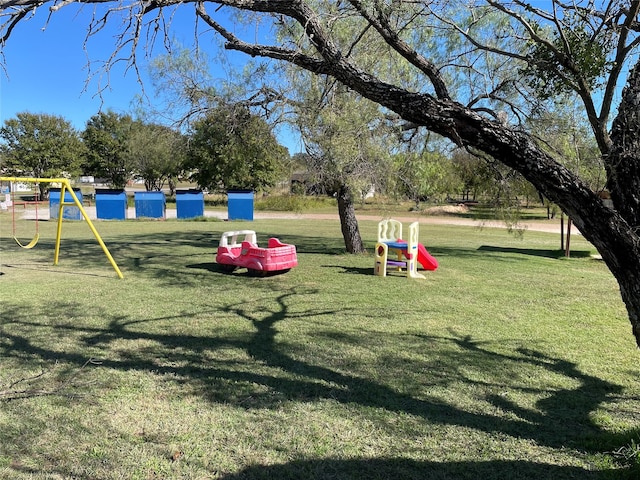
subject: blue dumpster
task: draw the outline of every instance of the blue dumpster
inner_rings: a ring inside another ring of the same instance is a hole
[[[98,219],[108,219],[123,220],[127,218],[127,197],[126,192],[122,189],[96,189],[95,202],[96,200],[96,215]]]
[[[250,190],[231,190],[227,192],[228,198],[228,220],[253,220],[254,208],[254,193]]]
[[[165,218],[166,202],[164,193],[160,191],[142,191],[134,193],[134,198],[136,218],[140,218],[144,217],[149,218]]]
[[[61,193],[61,188],[51,188],[49,191],[49,203],[50,219],[58,219]],[[82,214],[80,210],[77,206],[63,206],[63,211],[62,218],[65,220],[82,220]],[[64,203],[70,203],[74,201],[69,191],[65,189]],[[80,188],[74,188],[73,190],[80,203],[82,203],[82,194]]]
[[[187,190],[176,190],[176,199],[177,219],[186,219],[200,217],[204,216],[204,196],[202,190],[192,189]]]

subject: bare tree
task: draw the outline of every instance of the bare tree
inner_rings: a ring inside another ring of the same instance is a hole
[[[390,2],[352,0],[308,3],[302,0],[216,0],[208,2],[193,2],[198,17],[226,40],[226,48],[249,54],[288,62],[318,75],[328,75],[411,124],[423,126],[461,146],[482,151],[522,174],[543,194],[569,215],[585,237],[596,247],[619,284],[636,340],[640,344],[640,167],[640,62],[632,66],[640,39],[638,17],[640,0],[626,2],[583,0],[545,2],[547,9],[540,8],[538,2],[521,0],[435,0],[420,2],[397,0]],[[614,208],[607,208],[589,185],[545,150],[519,123],[521,116],[545,103],[545,95],[555,96],[556,92],[571,92],[579,97],[602,154]],[[114,58],[124,57],[133,63],[136,45],[147,38],[142,32],[167,32],[163,14],[167,8],[192,2],[173,0],[130,3],[126,1],[107,3],[107,13],[91,22],[90,32],[126,9],[130,16],[114,50]],[[277,26],[284,21],[299,33],[298,40],[263,44],[244,40],[215,20],[220,7],[252,12],[266,25]],[[389,69],[409,67],[421,75],[423,85],[409,84],[367,69],[351,54],[367,41],[369,34],[382,38],[390,51],[379,60],[389,63]],[[0,35],[6,42],[14,28],[36,8],[43,8],[43,0],[0,0],[0,16],[4,21]],[[350,43],[332,34],[338,22],[348,22],[354,33]],[[612,127],[609,131],[617,90],[627,81]],[[72,2],[50,3],[53,13]],[[102,0],[90,0],[85,3],[106,3]],[[122,54],[129,47],[131,55]]]

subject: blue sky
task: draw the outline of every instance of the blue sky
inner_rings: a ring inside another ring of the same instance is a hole
[[[6,72],[0,73],[0,123],[13,117],[20,112],[42,113],[59,115],[70,121],[76,129],[82,130],[89,118],[101,109],[110,109],[120,113],[130,113],[133,107],[132,100],[143,91],[136,73],[133,69],[125,72],[124,63],[111,70],[108,78],[94,79],[87,84],[88,74],[87,61],[106,61],[114,49],[115,24],[108,25],[109,30],[101,32],[89,40],[86,52],[83,45],[89,20],[93,10],[93,6],[86,6],[80,9],[72,4],[53,14],[47,24],[48,9],[42,7],[33,18],[21,22],[12,34],[4,49]],[[192,8],[188,5],[180,8],[179,13],[172,22],[171,35],[186,48],[194,44],[195,15]],[[213,34],[200,22],[199,48],[208,48],[207,54],[213,58],[218,52]],[[291,134],[281,133],[278,138],[293,154],[301,148]],[[146,74],[147,59],[140,50],[140,71],[147,93],[151,87]],[[104,85],[108,81],[110,86],[102,94],[102,99],[98,94],[100,82]],[[235,63],[242,61],[243,57],[236,54]],[[165,53],[164,49],[158,49],[159,54]]]
[[[71,121],[76,128],[82,129],[88,119],[100,109],[102,100],[95,97],[99,85],[95,82],[90,83],[84,92],[87,75],[87,54],[82,47],[86,31],[88,12],[74,17],[75,9],[73,5],[68,10],[64,8],[53,16],[44,30],[47,12],[43,9],[33,18],[19,24],[4,48],[6,72],[0,82],[0,114],[2,121],[14,117],[16,113],[25,111],[60,115]],[[111,89],[103,93],[104,106],[119,112],[129,111],[132,98],[141,90],[133,71],[126,74],[120,68],[111,73]],[[113,46],[109,44],[109,35],[102,35],[89,43],[89,53],[92,60],[107,59]]]

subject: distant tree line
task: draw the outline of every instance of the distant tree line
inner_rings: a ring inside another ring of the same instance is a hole
[[[341,192],[361,199],[372,192],[398,201],[409,200],[419,209],[421,202],[471,201],[484,200],[500,208],[515,202],[547,201],[519,174],[489,159],[463,149],[450,150],[440,138],[421,139],[420,148],[412,148],[410,140],[393,138],[393,132],[365,128],[366,135],[352,129],[359,125],[369,125],[335,110],[348,108],[351,116],[363,115],[363,108],[345,107],[345,99],[335,100],[311,119],[299,118],[308,151],[290,156],[287,149],[278,143],[271,124],[241,104],[218,105],[191,123],[186,133],[167,126],[135,119],[130,115],[107,110],[90,117],[83,131],[78,131],[63,117],[47,114],[19,113],[0,128],[0,170],[4,175],[42,177],[65,177],[94,176],[114,188],[123,188],[133,180],[143,181],[147,190],[169,189],[173,194],[178,181],[188,181],[212,192],[223,192],[230,189],[247,189],[264,192],[283,182],[288,183],[296,177],[290,192],[295,194],[340,196]],[[594,188],[602,187],[603,169],[598,160],[597,148],[570,117],[538,118],[534,127],[544,135],[550,150],[559,151],[591,180]]]
[[[282,177],[289,160],[289,151],[278,143],[269,125],[262,119],[239,107],[227,108],[220,107],[212,110],[192,125],[188,134],[166,126],[137,120],[128,115],[107,111],[97,113],[88,120],[84,130],[78,131],[63,117],[49,114],[19,113],[13,118],[6,120],[0,130],[0,171],[5,175],[39,178],[93,176],[103,180],[112,188],[124,188],[131,180],[142,179],[147,190],[175,189],[178,180],[194,182],[200,187],[214,192],[235,189],[267,190],[275,185]]]

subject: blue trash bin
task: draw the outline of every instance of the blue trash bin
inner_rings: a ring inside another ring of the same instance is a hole
[[[248,220],[252,221],[254,216],[254,192],[251,190],[231,190],[227,192],[228,198],[228,220]]]
[[[49,191],[49,203],[50,219],[58,219],[61,193],[61,188],[51,188]],[[65,220],[82,220],[82,214],[80,210],[77,206],[63,206],[63,211],[62,218]],[[81,204],[83,200],[81,190],[78,188],[74,188],[73,191]],[[73,198],[68,190],[66,190],[63,202],[65,203],[69,202],[73,202]]]
[[[165,194],[160,191],[141,191],[134,193],[134,198],[136,218],[165,218],[166,204]]]
[[[125,190],[121,189],[96,189],[95,202],[96,200],[96,215],[98,219],[106,219],[123,220],[127,218],[127,196]]]
[[[192,189],[187,190],[176,190],[176,201],[177,219],[186,219],[200,217],[204,216],[204,196],[202,190]]]

